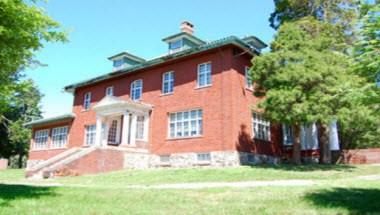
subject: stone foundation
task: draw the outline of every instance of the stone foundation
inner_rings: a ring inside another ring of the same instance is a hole
[[[156,155],[143,153],[126,153],[124,159],[124,168],[129,169],[142,169],[151,168],[170,167],[174,168],[197,167],[202,166],[225,167],[232,167],[242,165],[247,165],[270,164],[275,165],[279,163],[280,159],[272,156],[254,154],[250,153],[233,151],[215,151],[210,153],[210,160],[204,161],[199,161],[197,157],[197,153],[179,153],[168,155],[166,155],[170,157],[164,161],[161,160],[160,155]]]

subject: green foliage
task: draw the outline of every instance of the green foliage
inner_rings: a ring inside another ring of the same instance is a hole
[[[33,58],[33,53],[43,47],[43,41],[66,41],[66,34],[59,29],[59,24],[46,15],[43,9],[39,8],[35,5],[36,1],[31,1],[25,2],[21,0],[0,0],[0,116],[5,110],[4,109],[8,107],[8,103],[12,100],[12,94],[17,88],[16,83],[22,75],[21,70],[32,63],[36,62]]]
[[[314,1],[306,0],[274,0],[275,6],[275,11],[271,15],[269,19],[271,27],[278,29],[283,23],[288,22],[295,21],[305,17],[311,16],[320,21],[326,22],[340,26],[347,30],[351,29],[354,25],[358,14],[358,10],[359,0],[312,0]]]
[[[356,71],[361,75],[368,78],[372,83],[380,73],[380,4],[374,4],[376,5],[367,6],[365,7],[369,7],[366,14],[363,17],[361,21],[361,27],[360,36],[361,36],[356,45],[355,55],[357,63],[356,66],[357,66]]]
[[[279,29],[274,41],[271,45],[271,52],[254,58],[252,64],[251,74],[255,84],[255,94],[258,96],[266,96],[265,100],[259,104],[259,108],[265,109],[265,115],[273,121],[291,124],[310,123],[315,122],[328,123],[335,119],[339,116],[339,108],[351,105],[347,96],[361,81],[359,77],[351,74],[347,71],[351,64],[350,57],[344,54],[347,48],[341,30],[335,26],[328,23],[321,22],[311,17],[307,17],[297,21],[283,24]]]

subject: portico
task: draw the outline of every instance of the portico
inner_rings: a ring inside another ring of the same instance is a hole
[[[111,96],[106,96],[97,104],[92,108],[96,113],[96,130],[95,145],[99,147],[112,146],[128,146],[132,147],[136,146],[136,141],[148,142],[149,124],[150,113],[152,109],[152,105],[146,104],[138,101],[126,100]]]

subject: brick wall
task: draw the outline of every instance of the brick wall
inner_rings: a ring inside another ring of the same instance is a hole
[[[61,176],[72,175],[93,174],[97,173],[114,171],[123,169],[124,161],[124,153],[123,151],[108,149],[98,149],[60,168],[54,175],[63,175]]]
[[[365,164],[380,163],[380,148],[372,148],[368,149],[358,149],[348,150],[344,150],[344,156],[345,160],[344,161],[345,163],[354,164]]]

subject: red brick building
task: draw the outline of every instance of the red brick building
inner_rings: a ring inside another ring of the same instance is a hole
[[[145,168],[165,166],[181,167],[202,165],[223,166],[233,166],[248,163],[270,162],[275,164],[291,146],[291,133],[286,126],[272,125],[258,113],[252,111],[254,106],[259,101],[252,95],[252,85],[247,75],[252,59],[267,45],[254,36],[242,38],[232,36],[212,42],[206,42],[194,36],[192,23],[184,22],[181,26],[181,32],[162,40],[170,46],[168,54],[149,61],[125,52],[116,55],[109,58],[113,63],[113,71],[105,75],[64,87],[65,91],[74,94],[74,99],[72,113],[54,118],[38,120],[27,124],[33,128],[33,138],[31,142],[28,165],[28,175],[39,173],[48,175],[55,174],[73,174],[92,173],[127,168]],[[317,145],[311,141],[311,147],[305,149],[306,154],[310,150],[315,151]]]

